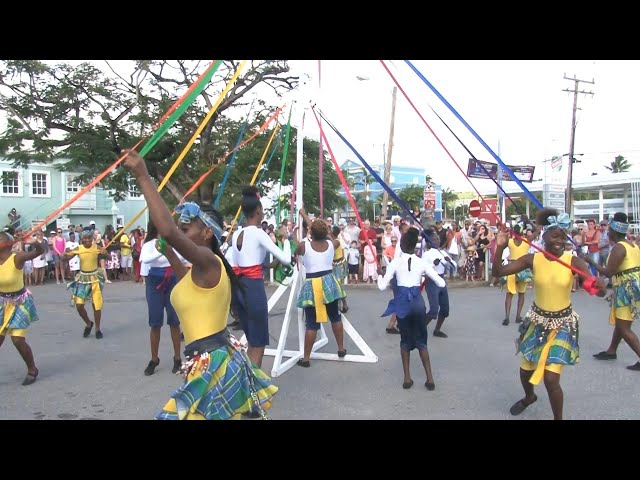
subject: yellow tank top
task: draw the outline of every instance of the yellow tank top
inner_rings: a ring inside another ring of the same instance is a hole
[[[525,242],[523,240],[519,246],[516,245],[514,239],[509,239],[508,246],[510,254],[510,260],[516,260],[521,257],[527,254],[529,250],[529,245]]]
[[[0,266],[0,293],[12,293],[20,291],[24,288],[24,277],[22,269],[17,269],[15,265],[15,252]]]
[[[335,261],[343,258],[344,256],[343,248],[341,244],[334,250],[333,262],[334,261]]]
[[[551,311],[558,311],[567,308],[571,303],[571,291],[573,280],[573,271],[558,262],[547,259],[543,253],[535,253],[533,261],[533,276],[535,291],[535,302],[537,306],[544,310]],[[566,252],[559,258],[566,264],[571,265],[572,259],[572,254]]]
[[[191,270],[173,287],[170,299],[180,321],[185,339],[185,345],[202,338],[218,333],[226,328],[230,308],[231,292],[231,286],[230,281],[222,262],[218,259],[222,269],[219,284],[211,288],[203,288],[198,286],[192,281]]]
[[[80,267],[81,271],[87,272],[91,272],[97,270],[98,266],[98,256],[100,252],[98,248],[94,244],[89,248],[84,247],[84,245],[81,245],[76,249],[80,260]]]
[[[619,244],[622,244],[626,251],[626,255],[618,269],[617,273],[633,268],[640,267],[640,247],[636,245],[631,245],[623,241]]]

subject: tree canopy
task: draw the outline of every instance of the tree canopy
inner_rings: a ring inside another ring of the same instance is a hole
[[[122,148],[130,148],[141,138],[149,135],[156,122],[195,81],[209,64],[203,61],[131,61],[126,73],[105,61],[103,70],[94,63],[50,65],[40,61],[0,60],[0,108],[7,113],[7,130],[0,135],[0,155],[12,161],[16,167],[36,163],[49,163],[59,158],[66,162],[57,168],[82,173],[80,181],[89,181],[117,159]],[[235,146],[244,120],[233,119],[244,115],[251,105],[243,138],[250,137],[285,100],[284,95],[297,87],[299,79],[291,74],[286,60],[251,61],[235,82],[166,186],[165,199],[175,203],[202,174],[219,162]],[[240,62],[226,60],[222,62],[211,81],[195,101],[146,156],[149,171],[158,181],[162,180],[238,67]],[[223,213],[235,212],[238,202],[232,198],[242,184],[248,184],[272,133],[273,124],[238,152],[220,207]],[[313,204],[318,199],[318,142],[304,139],[305,188],[304,203]],[[226,167],[221,163],[193,195],[198,202],[211,202],[215,196]],[[102,187],[111,191],[117,200],[123,199],[130,187],[127,171],[119,168],[100,183]],[[325,207],[332,209],[339,201],[337,176],[330,163],[324,160]],[[279,178],[283,143],[262,178],[264,194]],[[284,185],[292,186],[295,161],[295,130],[292,129]],[[279,119],[283,129],[287,116],[284,110]]]

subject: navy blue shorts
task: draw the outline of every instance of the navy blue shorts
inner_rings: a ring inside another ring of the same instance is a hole
[[[316,314],[315,307],[304,307],[305,319],[305,325],[307,330],[319,330],[321,324],[316,322]],[[338,305],[339,299],[325,305],[330,322],[333,323],[340,322],[342,319],[341,315],[339,311]]]
[[[449,311],[450,307],[447,286],[443,287],[438,287],[434,282],[429,279],[426,284],[426,291],[429,304],[429,310],[427,314],[428,319],[446,319],[449,315]]]
[[[427,349],[427,340],[428,336],[427,327],[427,319],[424,308],[421,312],[413,313],[403,318],[397,317],[397,322],[400,333],[400,348],[404,351],[410,351],[417,348],[420,351]]]
[[[173,288],[176,284],[177,280],[175,276],[170,277],[166,284],[159,289],[157,288],[165,281],[164,277],[155,275],[149,275],[146,279],[146,296],[148,308],[148,322],[150,327],[162,327],[164,322],[164,315],[166,309],[167,320],[167,324],[171,326],[178,326],[180,323],[177,315],[170,301],[170,296]]]
[[[238,279],[244,287],[244,292],[237,289],[232,298],[233,306],[237,314],[242,328],[246,335],[249,346],[254,347],[263,347],[269,345],[268,316],[268,302],[263,279],[253,279],[242,276]]]

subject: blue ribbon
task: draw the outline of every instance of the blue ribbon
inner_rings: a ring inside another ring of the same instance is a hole
[[[252,110],[253,106],[253,101],[250,108],[245,121],[241,127],[235,147],[233,153],[225,170],[225,173],[214,202],[213,207],[218,210],[219,203],[225,187],[230,175],[230,173],[234,165],[235,159],[238,152],[238,148],[241,142],[244,135],[245,130],[248,124],[249,116]]]
[[[500,159],[484,141],[470,126],[460,115],[423,75],[410,61],[405,60],[405,62],[416,74],[450,110],[465,126],[496,160],[500,165],[520,187],[529,198],[540,210],[544,207],[540,202],[525,186],[515,175],[511,169]]]
[[[439,250],[439,245],[434,245],[431,241],[424,233],[424,227],[418,218],[403,200],[399,198],[395,192],[387,185],[358,152],[327,118],[320,110],[313,107],[316,110],[329,126],[352,151],[355,154],[362,164],[382,187],[386,190],[393,200],[406,212],[412,217],[414,221],[420,225],[422,229],[422,237],[429,243],[430,247],[435,248]]]

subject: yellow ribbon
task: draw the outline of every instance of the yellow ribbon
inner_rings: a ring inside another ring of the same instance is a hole
[[[538,385],[543,378],[545,367],[550,349],[557,335],[557,330],[552,330],[548,335],[546,343],[542,350],[535,370],[532,376],[529,381],[531,384]]]
[[[324,301],[323,286],[322,277],[317,277],[311,279],[315,307],[316,319],[316,323],[326,323],[328,320],[328,316],[326,308]]]
[[[0,327],[0,334],[3,334],[4,332],[7,328],[9,324],[9,322],[14,312],[15,308],[17,308],[16,304],[8,303],[8,302],[4,304],[4,314],[3,323]]]
[[[228,92],[233,86],[236,80],[248,61],[244,60],[239,66],[227,84],[222,92],[184,148],[167,173],[156,190],[159,192],[164,188],[177,168],[182,162],[194,143],[201,133],[225,97]],[[105,247],[106,248],[112,244],[119,236],[134,224],[147,209],[146,205],[142,210],[129,221],[114,237]]]

